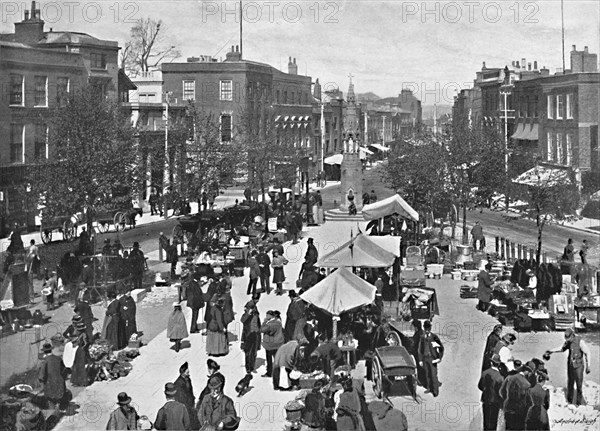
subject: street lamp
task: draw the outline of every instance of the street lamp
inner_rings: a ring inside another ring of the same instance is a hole
[[[505,150],[504,156],[505,160],[504,161],[505,167],[504,165],[506,180],[508,183],[508,159],[509,161],[508,152],[508,96],[512,94],[512,90],[514,85],[510,84],[506,84],[501,87],[500,94],[504,96],[504,152]],[[507,185],[505,192],[505,202],[506,210],[508,213],[509,207],[509,188]]]
[[[170,166],[169,159],[168,138],[169,116],[169,111],[170,99],[173,94],[172,92],[166,92],[165,95],[165,160],[163,178],[163,194],[164,214],[164,218],[167,219],[168,217],[168,203],[166,197],[168,189],[170,179],[169,170]]]

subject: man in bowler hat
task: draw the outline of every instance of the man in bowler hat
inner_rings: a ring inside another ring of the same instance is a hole
[[[479,380],[478,387],[482,393],[481,397],[483,416],[483,431],[496,431],[499,412],[502,407],[502,399],[499,394],[500,388],[504,380],[499,371],[500,357],[497,353],[490,358],[490,367],[484,370]]]
[[[135,409],[130,405],[132,400],[125,391],[118,394],[117,399],[118,408],[111,412],[109,420],[106,429],[109,430],[133,430],[138,429],[137,426],[139,417]]]
[[[154,425],[155,429],[160,430],[190,430],[190,420],[187,408],[185,405],[175,399],[177,389],[174,384],[169,382],[165,386],[165,390],[166,402],[158,412]]]

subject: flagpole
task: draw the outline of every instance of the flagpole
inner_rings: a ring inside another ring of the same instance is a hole
[[[240,57],[244,58],[243,57],[243,11],[242,0],[240,0],[239,5],[240,3],[240,17],[239,15],[240,21]]]
[[[563,75],[566,73],[565,68],[565,42],[564,21],[564,0],[561,0],[561,20],[562,40],[562,61]]]

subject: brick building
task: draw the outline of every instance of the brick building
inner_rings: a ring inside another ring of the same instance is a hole
[[[97,39],[85,33],[44,31],[44,22],[34,0],[30,11],[25,11],[23,20],[15,24],[14,33],[0,34],[0,84],[4,94],[0,102],[0,186],[3,200],[0,204],[0,213],[3,217],[2,226],[16,222],[22,225],[33,226],[36,214],[35,199],[27,194],[25,181],[27,168],[38,159],[52,157],[52,149],[47,145],[48,125],[51,113],[69,93],[73,93],[89,83],[95,86],[107,97],[120,100],[124,100],[132,84],[118,68],[117,61],[119,48],[117,42]]]
[[[299,75],[296,60],[290,57],[287,74],[267,64],[243,59],[238,47],[233,47],[222,63],[211,58],[190,58],[184,63],[168,63],[162,64],[163,91],[171,94],[171,105],[175,110],[183,108],[192,100],[204,112],[219,119],[223,143],[232,141],[245,118],[250,118],[252,113],[260,106],[270,106],[280,135],[280,139],[293,142],[303,150],[305,156],[311,158],[310,168],[314,171],[316,164],[315,154],[320,154],[320,148],[315,147],[312,119],[313,115],[313,96],[311,90],[312,82],[309,76]]]

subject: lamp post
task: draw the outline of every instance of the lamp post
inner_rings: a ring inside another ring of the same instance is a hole
[[[170,99],[173,93],[171,92],[166,92],[165,95],[165,160],[163,178],[163,194],[164,214],[164,218],[167,219],[168,217],[168,202],[166,197],[168,190],[170,178],[169,172],[170,166],[168,142],[169,115]]]
[[[501,87],[500,94],[504,95],[504,162],[504,167],[506,179],[508,183],[508,176],[509,172],[508,167],[509,158],[508,153],[508,96],[512,94],[513,84],[506,84]],[[505,191],[505,202],[506,210],[508,213],[509,207],[509,189],[508,184]]]

